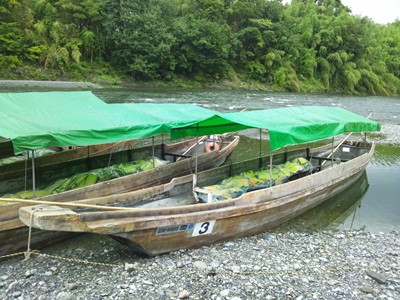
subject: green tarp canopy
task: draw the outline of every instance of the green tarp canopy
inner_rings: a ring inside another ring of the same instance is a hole
[[[171,133],[171,139],[182,138],[188,136],[198,136],[236,131],[248,128],[257,128],[269,130],[271,150],[286,146],[308,142],[330,137],[347,132],[363,132],[380,130],[380,124],[341,108],[335,107],[307,106],[260,110],[230,113],[220,113],[190,104],[129,103],[125,104],[107,104],[90,92],[33,92],[31,93],[0,93],[0,136],[12,140],[15,154],[25,150],[35,150],[50,146],[81,146],[114,142],[146,137],[164,133]]]
[[[0,93],[0,136],[12,140],[15,154],[25,150],[35,150],[50,146],[82,146],[127,140],[146,137],[164,133],[170,133],[171,128],[189,125],[213,117],[217,112],[189,104],[161,104],[151,103],[136,104],[132,103],[126,104],[107,104],[90,92],[31,92],[29,93]]]
[[[229,132],[247,128],[258,128],[268,130],[270,138],[270,149],[273,150],[286,146],[309,142],[331,137],[348,132],[359,132],[380,131],[380,124],[367,118],[361,116],[339,107],[311,106],[301,106],[299,107],[292,107],[229,113],[219,114],[197,124],[180,128],[177,128],[172,131],[171,138],[177,138],[185,136],[193,136]]]

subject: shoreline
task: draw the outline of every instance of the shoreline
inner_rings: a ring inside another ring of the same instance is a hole
[[[85,82],[63,81],[42,81],[32,80],[34,81],[28,80],[0,80],[0,87],[8,88],[17,87],[34,87],[57,88],[67,88],[65,89],[74,88],[97,88],[95,89],[104,88],[101,85],[89,82]]]
[[[374,141],[378,144],[386,145],[389,146],[400,147],[400,125],[396,124],[381,124],[381,131],[378,133],[384,135],[384,138],[380,137],[372,137]]]

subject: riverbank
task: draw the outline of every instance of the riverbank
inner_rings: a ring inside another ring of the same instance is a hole
[[[92,88],[97,89],[108,87],[116,87],[114,88],[123,87],[134,87],[138,86],[168,88],[166,87],[176,88],[200,88],[205,87],[198,82],[190,81],[168,82],[134,82],[118,80],[117,81],[111,80],[111,82],[102,81],[102,83],[68,81],[51,81],[29,80],[0,80],[0,87],[7,88],[45,88],[68,89]],[[235,82],[224,80],[218,83],[214,82],[206,85],[207,88],[224,89],[260,90],[267,91],[273,91],[272,89],[261,84],[258,84],[252,81],[248,82],[243,81]],[[275,91],[281,91],[284,89],[276,89]]]
[[[32,255],[30,259],[23,261],[23,256],[2,260],[0,268],[0,299],[57,299],[62,300],[85,299],[234,299],[385,299],[392,300],[400,298],[400,232],[376,234],[358,231],[341,232],[283,233],[271,231],[259,235],[199,249],[183,250],[152,258],[143,258],[131,253],[128,249],[109,238],[86,235],[43,250],[40,255]]]
[[[400,125],[396,124],[382,124],[381,127],[380,136],[375,138],[374,139],[376,143],[387,145],[396,146],[400,146]]]
[[[28,87],[33,88],[37,87],[44,88],[54,88],[64,89],[87,88],[102,88],[101,85],[89,82],[62,81],[47,81],[27,80],[0,80],[0,87],[12,88],[15,87]]]

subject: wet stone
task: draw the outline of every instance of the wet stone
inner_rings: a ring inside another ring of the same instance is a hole
[[[360,289],[362,292],[372,294],[374,291],[374,289],[368,286],[362,286],[364,287],[360,287]]]
[[[386,283],[387,279],[386,277],[380,274],[379,273],[372,270],[367,270],[366,273],[367,275],[379,283],[382,284]]]

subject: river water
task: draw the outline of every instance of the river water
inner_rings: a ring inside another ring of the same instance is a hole
[[[198,89],[145,88],[105,89],[94,89],[93,93],[108,103],[140,103],[144,102],[163,103],[191,103],[222,112],[228,112],[258,109],[267,109],[280,107],[310,105],[336,106],[341,107],[384,124],[400,124],[400,97],[375,97],[340,95],[308,94],[284,93],[257,91],[243,91],[216,89]],[[373,232],[387,232],[393,230],[400,230],[400,147],[382,146],[378,145],[373,161],[367,168],[365,173],[356,184],[330,201],[284,225],[279,227],[282,231],[288,226],[296,230],[324,229],[325,228],[345,230],[352,229],[358,229]],[[258,151],[250,151],[254,149],[259,149],[258,135],[250,130],[243,134],[239,147],[235,150],[232,160],[238,160],[260,155]],[[26,88],[11,91],[44,91],[49,89],[38,89]],[[11,92],[9,89],[0,92]]]

